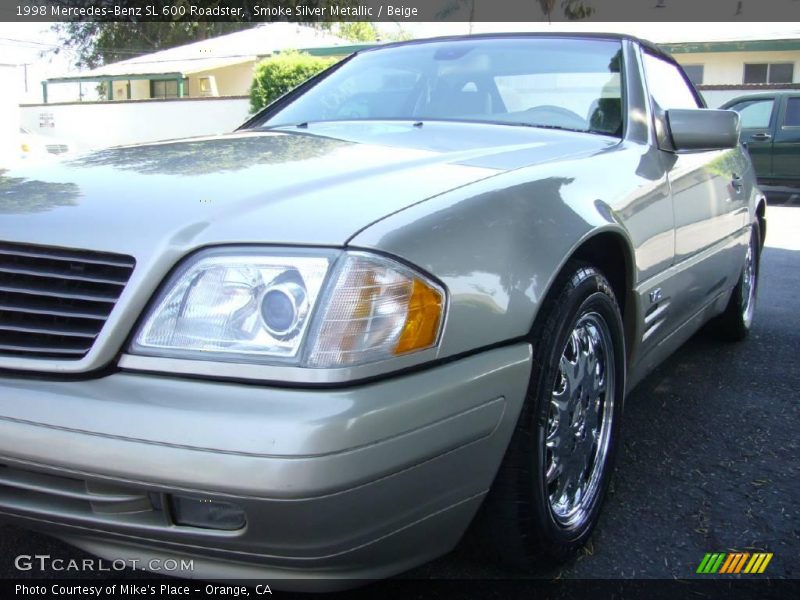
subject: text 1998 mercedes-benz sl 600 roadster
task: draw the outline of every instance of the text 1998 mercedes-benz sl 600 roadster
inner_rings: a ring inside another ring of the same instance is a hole
[[[744,339],[753,319],[766,205],[738,139],[740,117],[733,111],[709,110],[676,63],[654,46],[624,35],[486,35],[417,41],[360,51],[286,94],[230,135],[107,149],[37,170],[33,166],[3,173],[0,182],[0,514],[18,524],[49,533],[105,558],[192,558],[195,578],[372,578],[393,575],[453,549],[472,522],[490,549],[513,565],[566,558],[586,541],[597,521],[618,446],[625,393],[709,319],[730,339]]]

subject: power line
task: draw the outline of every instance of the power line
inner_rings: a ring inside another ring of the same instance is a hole
[[[57,44],[50,44],[42,42],[30,41],[14,39],[15,38],[0,37],[0,45],[4,41],[17,43],[34,44],[41,46],[46,46],[52,48],[64,48],[64,46]],[[114,48],[111,52],[123,54],[144,54],[154,52],[153,50],[145,49],[123,48]],[[28,48],[27,49],[33,50],[37,48]],[[2,44],[5,45],[12,45],[10,44]]]
[[[19,43],[24,43],[37,44],[41,46],[45,46],[51,48],[66,48],[65,46],[57,44],[49,44],[37,42],[26,42],[22,40],[15,40],[11,38],[0,37],[0,44],[10,46]],[[148,52],[148,50],[139,50],[131,48],[122,48],[117,51],[124,53]],[[22,49],[34,50],[38,50],[38,48],[27,47]]]
[[[0,37],[0,40],[4,40],[12,42],[28,44],[32,44],[36,45],[54,47],[60,47],[59,45],[46,43],[33,40],[23,40],[12,38],[4,37]]]

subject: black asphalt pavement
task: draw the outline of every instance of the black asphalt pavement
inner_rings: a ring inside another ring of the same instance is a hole
[[[800,578],[800,294],[800,207],[770,207],[767,246],[763,254],[758,305],[754,330],[746,342],[735,344],[720,342],[704,329],[653,373],[628,397],[623,429],[623,441],[612,486],[600,522],[589,544],[575,559],[557,571],[545,570],[525,575],[509,572],[487,561],[476,544],[463,543],[449,555],[406,574],[408,578],[497,578],[522,576],[576,578],[691,578],[705,553],[738,551],[775,553],[766,574],[775,578]],[[82,553],[53,539],[10,526],[0,526],[0,578],[55,576],[52,572],[19,573],[12,565],[18,554],[45,554],[64,559],[84,557]]]
[[[680,578],[693,576],[705,552],[774,552],[768,571],[772,577],[800,578],[800,350],[800,251],[766,248],[763,258],[761,287],[754,330],[746,342],[735,344],[720,342],[707,330],[701,331],[635,389],[627,400],[622,449],[618,457],[614,479],[600,522],[587,548],[559,571],[540,573],[549,576],[577,578]],[[415,571],[415,577],[502,577],[510,574],[486,564],[479,553],[466,545],[450,555]]]

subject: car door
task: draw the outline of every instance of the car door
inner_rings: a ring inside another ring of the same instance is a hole
[[[647,82],[659,139],[660,154],[666,170],[671,192],[675,226],[674,238],[675,250],[671,276],[663,282],[663,288],[651,298],[661,296],[661,303],[668,301],[669,320],[673,330],[699,314],[700,310],[733,285],[740,269],[743,252],[737,245],[747,218],[748,179],[746,171],[750,166],[741,149],[681,152],[672,151],[665,112],[671,109],[698,109],[703,103],[677,64],[661,56],[644,52],[644,62]]]
[[[778,99],[774,97],[765,97],[759,96],[751,99],[744,99],[728,107],[740,114],[741,124],[740,140],[747,148],[759,180],[765,180],[773,177],[773,130],[778,117]]]
[[[773,144],[773,176],[776,181],[781,183],[800,182],[800,94],[785,97],[785,101],[780,111]]]

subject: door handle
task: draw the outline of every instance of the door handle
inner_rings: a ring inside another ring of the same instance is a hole
[[[771,139],[772,137],[770,134],[766,133],[756,133],[751,135],[750,139],[756,141],[766,141]]]

